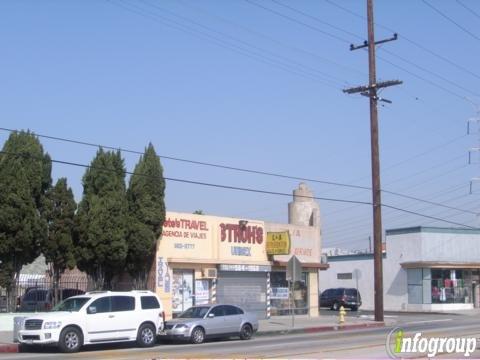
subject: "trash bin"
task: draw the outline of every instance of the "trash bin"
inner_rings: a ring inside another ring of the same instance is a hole
[[[24,324],[24,322],[27,317],[25,316],[15,316],[13,320],[14,324],[13,333],[13,341],[14,343],[18,343],[19,341],[18,333],[22,328]]]

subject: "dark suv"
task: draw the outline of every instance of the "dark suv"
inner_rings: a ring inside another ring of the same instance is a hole
[[[346,308],[350,308],[352,311],[356,311],[361,305],[361,298],[360,294],[357,289],[353,288],[331,288],[333,289],[328,289],[322,292],[319,301],[319,307],[329,307],[333,310],[339,310],[341,305]]]
[[[39,288],[29,288],[26,292],[20,299],[19,304],[18,311],[22,312],[41,311],[48,311],[52,309],[54,300],[54,293],[53,289]],[[73,296],[84,294],[84,291],[79,289],[59,289],[59,300],[63,300]]]

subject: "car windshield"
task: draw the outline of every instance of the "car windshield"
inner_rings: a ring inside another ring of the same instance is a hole
[[[78,312],[82,307],[90,298],[88,297],[76,297],[74,298],[69,298],[61,302],[55,306],[52,310],[53,311],[63,311]]]
[[[192,307],[188,309],[179,315],[178,318],[203,318],[206,314],[210,308],[211,307],[206,306],[202,306],[204,307]]]

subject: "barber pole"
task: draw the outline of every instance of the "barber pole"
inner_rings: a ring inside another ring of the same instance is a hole
[[[213,280],[212,278],[212,282],[211,299],[211,303],[214,304],[216,303],[216,292],[217,280],[215,277]]]
[[[267,303],[267,315],[266,313],[267,319],[270,319],[271,315],[271,289],[270,276],[270,272],[267,272],[267,287],[266,291]]]

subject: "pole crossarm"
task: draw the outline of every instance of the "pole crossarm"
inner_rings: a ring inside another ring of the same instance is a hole
[[[391,41],[397,40],[398,38],[398,34],[396,33],[394,33],[393,37],[387,39],[376,41],[374,44],[376,45],[384,43]],[[359,45],[357,46],[353,44],[350,45],[350,49],[351,51],[363,48],[368,47],[369,42],[365,40],[362,45]]]
[[[403,84],[403,81],[399,80],[388,80],[390,81],[385,81],[376,83],[371,86],[361,86],[350,88],[349,88],[342,90],[343,92],[348,94],[361,93],[365,93],[371,91],[369,90],[384,88],[397,85]]]

